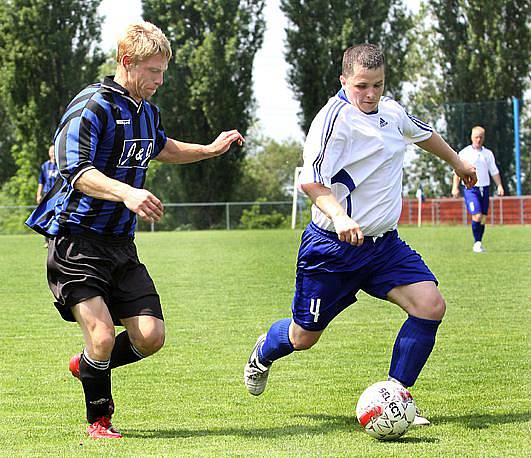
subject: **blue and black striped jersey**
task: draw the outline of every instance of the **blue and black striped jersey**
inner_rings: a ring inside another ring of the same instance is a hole
[[[39,184],[43,185],[42,194],[45,194],[52,188],[54,183],[58,176],[58,169],[55,163],[49,160],[42,164],[38,180]]]
[[[143,188],[149,161],[157,156],[166,144],[167,138],[163,128],[158,107],[145,100],[138,102],[131,97],[126,89],[119,85],[110,77],[106,77],[103,82],[88,86],[75,97],[67,108],[55,133],[55,144],[56,160],[62,180],[57,180],[56,185],[25,222],[29,227],[44,235],[53,236],[63,231],[71,233],[93,233],[108,236],[133,236],[136,225],[136,214],[132,212],[121,202],[115,202],[94,198],[82,193],[74,188],[75,181],[86,171],[95,168],[107,176],[138,188]]]

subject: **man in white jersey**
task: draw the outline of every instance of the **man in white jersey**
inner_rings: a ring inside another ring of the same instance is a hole
[[[483,146],[485,135],[485,129],[479,125],[472,128],[471,136],[472,144],[466,147],[459,152],[459,157],[471,164],[476,168],[477,178],[477,182],[475,186],[470,189],[464,189],[464,195],[467,211],[471,215],[472,223],[471,223],[474,240],[473,251],[477,253],[485,252],[482,242],[484,232],[488,213],[490,189],[490,175],[497,186],[497,193],[500,197],[504,195],[504,190],[498,169],[495,162],[494,154],[488,149]],[[461,178],[454,173],[453,180],[452,193],[453,197],[459,197],[459,185]]]
[[[331,320],[356,300],[356,294],[360,289],[376,297],[387,300],[399,306],[409,315],[396,338],[388,378],[409,387],[414,384],[434,345],[436,332],[445,312],[445,303],[437,287],[437,281],[420,256],[399,238],[396,229],[401,212],[402,168],[407,143],[414,143],[440,157],[451,165],[467,186],[473,186],[476,180],[474,168],[462,162],[455,151],[427,124],[410,115],[395,101],[382,95],[384,88],[384,56],[378,47],[368,44],[352,46],[344,52],[341,80],[342,89],[319,112],[312,123],[304,148],[304,164],[300,179],[301,187],[313,201],[311,222],[303,233],[298,257],[295,293],[292,306],[292,317],[274,322],[267,333],[259,337],[244,370],[244,382],[250,394],[259,395],[264,391],[272,362],[297,350],[307,350],[316,343]],[[415,424],[430,424],[427,419],[417,414]]]

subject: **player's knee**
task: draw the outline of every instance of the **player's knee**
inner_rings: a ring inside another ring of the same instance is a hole
[[[438,321],[442,320],[445,314],[446,309],[446,305],[444,300],[441,295],[436,295],[438,296],[433,297],[431,301],[421,308],[421,317],[424,318],[434,320],[438,320]]]
[[[155,353],[160,350],[163,346],[165,342],[165,333],[163,328],[161,329],[155,329],[132,342],[135,347],[141,354],[145,356],[149,356]]]
[[[89,351],[96,359],[103,360],[107,359],[110,355],[114,346],[115,339],[114,328],[110,327],[106,327],[95,330],[91,337],[92,337]]]
[[[291,342],[293,346],[296,351],[305,350],[309,349],[316,344],[320,336],[318,336],[311,334],[304,333],[300,333],[295,336],[292,336],[292,342]]]
[[[446,309],[446,305],[444,300],[442,296],[437,290],[432,294],[428,295],[421,300],[414,304],[414,306],[409,309],[408,313],[419,318],[439,321],[443,319]]]
[[[446,310],[446,304],[443,298],[439,297],[435,304],[433,308],[433,318],[431,319],[438,320],[442,320],[445,314]]]
[[[149,354],[152,354],[160,350],[163,346],[165,342],[165,334],[164,330],[163,330],[152,336],[151,337],[149,341],[149,345],[151,353]]]

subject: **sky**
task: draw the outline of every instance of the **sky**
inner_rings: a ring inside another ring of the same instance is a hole
[[[283,51],[285,34],[284,30],[288,21],[280,10],[280,0],[267,0],[264,15],[266,22],[266,29],[262,48],[256,53],[253,71],[254,96],[257,102],[256,116],[258,120],[258,127],[262,134],[278,141],[292,139],[302,141],[304,137],[303,133],[298,124],[297,114],[299,110],[299,104],[294,98],[287,81],[288,66],[284,58]],[[116,38],[128,23],[141,19],[141,0],[102,0],[99,11],[105,18],[102,34],[102,47],[105,51],[115,48]],[[410,9],[417,10],[420,0],[406,0]]]

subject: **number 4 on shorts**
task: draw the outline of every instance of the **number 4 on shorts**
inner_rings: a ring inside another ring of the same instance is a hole
[[[310,304],[310,312],[314,317],[314,322],[318,321],[321,300],[320,298],[314,299],[312,297]]]

